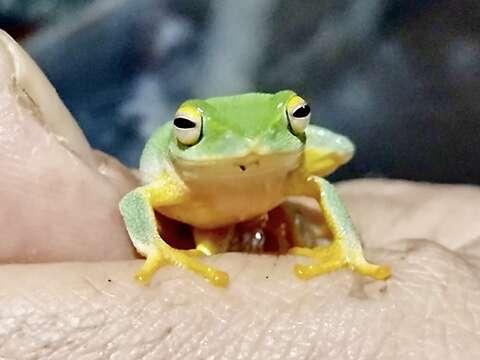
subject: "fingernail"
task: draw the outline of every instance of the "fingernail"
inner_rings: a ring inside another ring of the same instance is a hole
[[[35,114],[38,121],[50,132],[68,149],[89,164],[94,164],[94,160],[90,146],[83,133],[73,117],[61,100],[53,86],[35,62],[17,42],[4,31],[0,29],[0,87],[6,86],[13,91],[17,101],[27,105]]]

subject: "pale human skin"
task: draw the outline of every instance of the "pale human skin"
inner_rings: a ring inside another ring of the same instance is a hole
[[[480,281],[477,276],[480,265],[480,188],[473,186],[434,185],[384,180],[361,180],[343,183],[337,187],[362,236],[368,259],[392,266],[393,277],[386,281],[374,281],[345,270],[302,282],[293,276],[292,267],[299,258],[246,255],[229,253],[204,260],[232,275],[228,289],[218,289],[190,272],[172,267],[163,268],[148,287],[140,286],[131,276],[144,260],[137,260],[117,209],[118,202],[124,194],[138,185],[134,176],[118,162],[90,149],[80,131],[35,67],[25,67],[23,55],[11,40],[2,35],[0,42],[0,224],[2,231],[0,240],[0,318],[0,358],[99,359],[110,358],[154,359],[215,358],[350,359],[477,359],[480,355]]]

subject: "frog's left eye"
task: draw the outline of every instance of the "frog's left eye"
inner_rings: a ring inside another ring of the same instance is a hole
[[[307,127],[310,121],[310,117],[311,113],[310,107],[305,100],[298,96],[295,96],[289,100],[287,104],[287,114],[290,126],[294,134],[299,135],[303,133]]]
[[[196,108],[192,107],[183,107],[178,110],[173,121],[173,123],[176,139],[181,143],[185,145],[192,145],[198,142],[200,138],[201,134],[202,126],[202,115],[200,111]]]

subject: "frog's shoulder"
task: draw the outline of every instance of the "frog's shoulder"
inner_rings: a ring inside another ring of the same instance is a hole
[[[170,161],[168,153],[169,144],[172,134],[172,128],[170,122],[165,124],[155,131],[146,144],[141,156],[139,169],[141,174],[142,182],[145,183],[149,183],[159,175],[165,169],[170,166]]]
[[[353,143],[346,137],[324,128],[310,124],[305,131],[306,138],[305,149],[305,158],[304,167],[308,174],[325,177],[337,169],[341,165],[347,162],[352,158],[355,149]]]
[[[353,145],[349,139],[344,136],[322,127],[311,124],[305,129],[306,138],[306,142],[305,146],[310,149],[315,148],[328,149],[334,151],[349,152],[353,153],[354,149]]]

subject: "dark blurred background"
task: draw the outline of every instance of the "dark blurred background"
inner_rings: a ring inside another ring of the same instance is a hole
[[[335,175],[334,179],[373,176],[383,176],[427,181],[480,183],[480,0],[429,1],[425,0],[169,0],[0,0],[0,25],[24,45],[45,71],[84,130],[93,146],[115,155],[131,166],[136,166],[145,141],[154,129],[172,116],[178,104],[187,98],[216,96],[251,91],[273,92],[285,88],[296,90],[311,102],[316,123],[348,135],[357,144],[358,150],[354,160]]]

